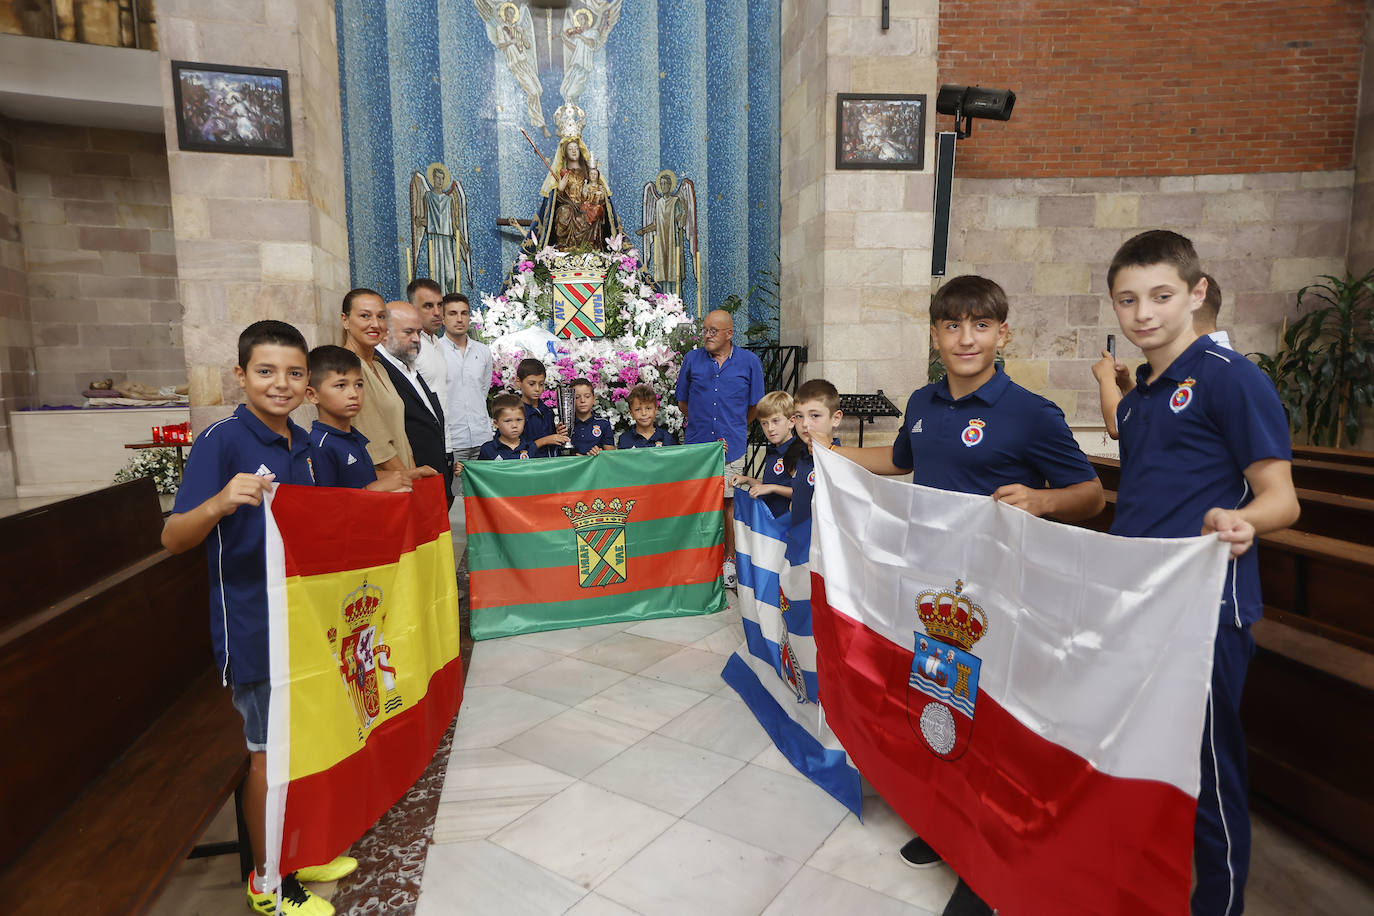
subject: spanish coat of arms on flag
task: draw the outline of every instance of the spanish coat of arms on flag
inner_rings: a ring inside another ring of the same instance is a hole
[[[564,338],[598,338],[606,336],[606,325],[604,291],[605,271],[580,268],[552,270],[554,335]]]

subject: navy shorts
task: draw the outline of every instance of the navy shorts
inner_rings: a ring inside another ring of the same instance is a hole
[[[268,679],[254,682],[234,685],[232,689],[232,703],[244,720],[244,733],[247,747],[250,752],[262,752],[266,751],[268,719],[268,711],[271,688]]]

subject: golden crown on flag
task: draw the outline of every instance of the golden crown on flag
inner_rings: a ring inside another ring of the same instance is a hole
[[[382,601],[382,590],[374,585],[370,585],[364,580],[363,584],[345,597],[341,607],[341,612],[349,631],[356,631],[369,626]]]
[[[571,507],[561,507],[575,530],[616,526],[623,526],[636,502],[633,498],[623,501],[617,496],[607,503],[597,496],[589,506],[581,500]]]
[[[919,593],[917,597],[917,609],[920,620],[930,636],[941,641],[959,646],[967,651],[986,634],[988,627],[987,615],[963,593],[963,580],[956,580],[953,591],[928,589]]]

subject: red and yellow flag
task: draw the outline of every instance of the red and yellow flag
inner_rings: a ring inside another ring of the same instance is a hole
[[[418,480],[411,494],[387,494],[348,489],[280,486],[268,500],[266,545],[271,692],[268,729],[267,878],[327,862],[345,850],[403,795],[425,769],[461,702],[462,681],[455,565],[441,477]]]

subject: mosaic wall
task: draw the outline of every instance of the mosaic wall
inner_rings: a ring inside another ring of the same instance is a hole
[[[642,226],[643,187],[666,168],[693,180],[697,191],[699,244],[703,252],[702,299],[707,308],[757,282],[761,270],[776,271],[779,234],[779,25],[777,4],[721,0],[572,0],[565,7],[486,0],[336,0],[352,281],[394,295],[406,282],[405,249],[410,243],[410,186],[413,175],[435,161],[444,162],[465,191],[474,285],[479,293],[496,293],[515,260],[521,236],[495,224],[500,217],[533,218],[546,169],[521,133],[522,127],[550,159],[556,146],[555,110],[571,95],[587,114],[583,137],[608,181],[617,213],[629,235]],[[690,278],[682,293],[689,304],[697,298]],[[544,137],[540,119],[554,137]]]

